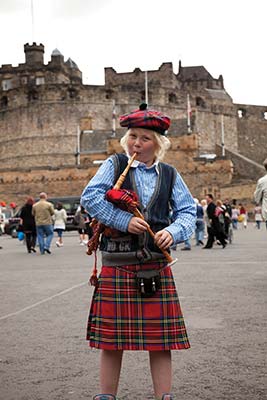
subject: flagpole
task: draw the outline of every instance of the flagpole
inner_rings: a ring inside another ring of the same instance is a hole
[[[148,75],[146,70],[145,73],[145,102],[148,106]]]
[[[76,152],[77,156],[77,164],[79,167],[80,163],[80,134],[81,134],[80,130],[80,126],[78,124],[77,129],[77,154]]]
[[[116,110],[115,101],[113,98],[112,105],[112,137],[116,137]]]
[[[190,98],[188,93],[187,96],[187,128],[188,134],[191,134],[192,130],[191,129],[191,111]]]
[[[34,35],[35,37],[34,30],[34,7],[33,0],[31,0],[31,14],[32,30],[32,42],[34,42]]]
[[[223,158],[225,155],[225,151],[224,136],[224,117],[222,113],[221,118],[221,140],[222,154]]]

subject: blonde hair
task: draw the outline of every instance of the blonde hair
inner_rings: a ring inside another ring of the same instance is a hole
[[[155,155],[156,159],[160,161],[163,160],[167,150],[171,147],[171,143],[169,139],[165,136],[158,133],[152,130],[148,131],[154,134],[153,135],[157,145],[157,150],[156,148]],[[132,132],[136,129],[145,133],[149,130],[141,128],[140,128],[132,128],[128,129],[124,136],[121,138],[120,143],[123,148],[127,153],[128,151],[127,143],[130,133]]]

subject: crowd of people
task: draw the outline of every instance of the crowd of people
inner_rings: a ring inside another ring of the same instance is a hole
[[[227,198],[223,202],[219,199],[215,200],[212,194],[207,194],[204,199],[199,200],[194,198],[196,209],[196,223],[194,233],[192,236],[184,241],[184,245],[181,249],[182,251],[191,250],[191,243],[194,239],[196,246],[203,246],[203,249],[207,249],[212,248],[214,243],[219,244],[224,248],[231,239],[232,231],[241,227],[246,228],[248,220],[248,212],[242,203],[237,204],[235,199],[230,202]],[[40,194],[40,200],[34,204],[34,197],[28,197],[20,212],[20,223],[17,231],[24,233],[20,236],[24,239],[28,253],[36,253],[36,244],[38,244],[41,254],[51,254],[51,245],[53,237],[57,237],[55,243],[57,247],[63,247],[63,235],[66,229],[67,215],[66,211],[63,207],[62,203],[58,202],[55,206],[51,203],[47,201],[47,196],[44,192]],[[77,210],[74,217],[74,222],[77,227],[79,242],[80,246],[86,246],[93,233],[91,226],[92,219],[82,205]],[[264,222],[262,215],[262,207],[257,203],[252,213],[255,223],[256,229],[261,229],[262,222]],[[171,249],[177,249],[175,244]]]
[[[234,198],[231,202],[228,198],[223,201],[220,199],[215,200],[212,194],[208,194],[200,202],[196,197],[195,200],[197,217],[194,236],[196,246],[203,246],[203,249],[208,249],[212,248],[214,243],[220,244],[224,249],[229,242],[231,243],[233,235],[233,231],[240,227],[247,228],[248,218],[248,211],[242,203],[237,204],[237,202]],[[261,222],[263,222],[262,211],[261,206],[257,204],[252,212],[255,223],[255,228],[260,229],[261,227]],[[188,238],[184,243],[184,246],[180,249],[183,251],[191,250],[191,242],[192,238]],[[206,244],[204,246],[204,239],[207,238]],[[267,222],[266,224],[266,230],[267,228]]]
[[[195,239],[195,245],[200,246],[204,249],[208,249],[212,248],[214,243],[220,244],[224,249],[228,243],[232,241],[233,231],[241,227],[246,229],[249,217],[247,208],[241,203],[234,199],[230,202],[228,198],[223,201],[219,199],[215,200],[212,194],[207,194],[204,199],[199,200],[194,198],[196,209],[196,223],[194,233],[192,236],[184,241],[184,246],[180,249],[183,251],[191,250],[192,245],[191,242]],[[67,215],[66,211],[63,207],[62,203],[58,202],[55,206],[51,203],[47,201],[47,193],[41,192],[39,201],[34,204],[34,197],[28,197],[21,209],[20,214],[20,221],[18,229],[19,239],[24,239],[28,253],[36,253],[36,245],[38,245],[41,254],[51,254],[51,244],[55,235],[57,239],[55,243],[57,247],[63,247],[63,235],[66,229]],[[84,207],[80,205],[77,210],[74,217],[74,222],[77,227],[79,242],[80,246],[86,246],[93,233],[91,226],[92,219]],[[250,221],[254,221],[255,228],[261,229],[263,223],[267,227],[267,221],[264,217],[265,208],[261,204],[261,190],[258,185],[255,194],[255,206],[253,210],[250,210]],[[176,244],[171,249],[177,249]]]
[[[27,253],[36,253],[36,247],[39,247],[40,254],[51,254],[51,246],[54,236],[56,236],[56,241],[55,243],[57,247],[63,247],[63,235],[66,229],[67,217],[67,213],[61,202],[57,202],[55,205],[47,200],[47,194],[43,191],[39,196],[39,201],[35,202],[33,197],[28,197],[20,210],[19,216],[20,220],[17,229],[17,235],[20,240],[25,242]],[[77,210],[74,219],[79,235],[81,245],[86,245],[92,234],[92,230],[90,226],[91,218],[81,205]]]

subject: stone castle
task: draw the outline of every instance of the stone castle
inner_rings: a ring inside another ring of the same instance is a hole
[[[35,43],[24,46],[25,62],[15,67],[9,64],[0,67],[0,200],[23,202],[27,195],[35,196],[41,191],[47,191],[50,196],[79,195],[87,182],[94,174],[100,162],[115,151],[120,151],[119,139],[126,132],[119,125],[117,116],[132,111],[148,96],[149,107],[162,111],[171,117],[172,123],[168,134],[173,146],[168,154],[168,161],[180,171],[194,196],[203,197],[208,191],[218,196],[250,201],[256,181],[265,172],[261,165],[267,154],[267,106],[235,104],[225,89],[222,75],[215,79],[203,66],[185,67],[179,62],[178,74],[173,73],[173,63],[163,63],[158,70],[142,72],[138,67],[132,72],[118,73],[112,68],[105,68],[105,85],[83,85],[82,73],[72,59],[65,61],[63,56],[57,49],[53,51],[49,63],[44,65],[44,45]],[[146,80],[148,91],[144,90]]]

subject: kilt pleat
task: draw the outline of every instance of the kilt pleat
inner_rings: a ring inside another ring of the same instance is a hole
[[[163,263],[151,263],[140,266],[134,265],[121,267],[103,266],[99,278],[99,284],[94,292],[89,315],[87,331],[87,338],[91,347],[110,350],[147,350],[152,351],[182,349],[186,349],[190,347],[185,325],[173,277],[170,266],[163,267]],[[136,289],[135,274],[139,269],[159,269],[161,277],[161,287],[153,297],[143,298]]]

